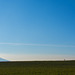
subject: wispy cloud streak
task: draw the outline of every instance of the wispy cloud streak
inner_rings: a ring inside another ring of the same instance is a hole
[[[60,45],[48,44],[31,44],[19,43],[0,43],[0,45],[11,45],[20,46],[18,45],[27,46],[43,46],[56,47],[75,47],[74,45]]]

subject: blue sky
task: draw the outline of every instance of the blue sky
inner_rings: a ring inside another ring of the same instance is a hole
[[[44,56],[49,55],[70,55],[74,56],[75,54],[75,1],[73,0],[0,0],[0,54],[6,55],[8,54],[17,55],[15,54],[24,55],[39,55],[39,54]]]

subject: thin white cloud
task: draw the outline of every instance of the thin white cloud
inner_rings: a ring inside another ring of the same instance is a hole
[[[0,45],[14,45],[19,46],[17,45],[28,46],[44,46],[57,47],[75,47],[74,45],[61,45],[49,44],[31,44],[19,43],[0,43]]]

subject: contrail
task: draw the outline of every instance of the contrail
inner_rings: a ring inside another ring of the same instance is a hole
[[[19,43],[0,43],[0,45],[11,45],[20,46],[18,45],[27,46],[43,46],[56,47],[75,47],[74,45],[60,45],[48,44],[31,44]]]

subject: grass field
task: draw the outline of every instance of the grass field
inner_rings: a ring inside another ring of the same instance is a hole
[[[0,62],[0,75],[75,75],[75,61],[27,61],[25,62]]]

